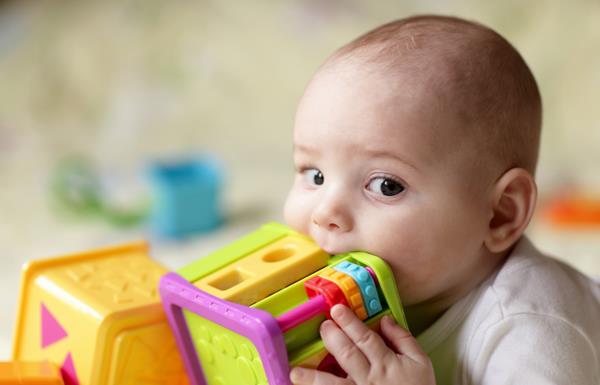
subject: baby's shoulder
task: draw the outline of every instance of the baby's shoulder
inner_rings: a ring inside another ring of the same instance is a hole
[[[600,284],[562,262],[546,256],[539,252],[525,237],[517,245],[502,267],[491,277],[448,310],[432,328],[419,337],[419,341],[430,354],[438,370],[456,373],[458,380],[453,383],[541,383],[541,377],[548,383],[595,384],[600,378],[600,330],[597,326],[600,318]]]
[[[600,284],[568,265],[553,258],[547,256],[538,251],[527,238],[523,238],[516,246],[509,257],[490,283],[489,288],[502,313],[502,317],[531,314],[540,317],[552,317],[576,323],[600,319]]]
[[[474,383],[487,383],[488,373],[503,373],[504,382],[497,378],[489,383],[536,383],[540,376],[551,380],[547,383],[566,383],[581,384],[596,383],[600,375],[600,330],[597,326],[600,315],[600,284],[562,262],[542,254],[526,239],[522,239],[496,275],[480,288],[480,294],[462,326],[463,342],[466,366],[474,379]]]

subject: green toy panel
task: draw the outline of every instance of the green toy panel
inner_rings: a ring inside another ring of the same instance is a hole
[[[191,312],[184,310],[184,316],[204,373],[208,385],[268,385],[266,375],[258,352],[250,340],[225,328],[218,324],[207,320]]]
[[[317,272],[301,280],[254,304],[252,307],[267,311],[276,317],[309,300],[304,288],[304,281],[318,273]],[[325,320],[325,315],[316,317],[293,328],[285,333],[284,338],[288,352],[301,347],[319,337],[319,328],[321,323]]]

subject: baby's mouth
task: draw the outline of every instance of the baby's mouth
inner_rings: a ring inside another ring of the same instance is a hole
[[[323,250],[329,254],[332,255],[340,254],[340,252],[336,251],[336,249],[324,247],[322,247]]]
[[[340,247],[335,247],[337,246],[333,242],[329,242],[329,239],[326,237],[314,237],[313,235],[313,238],[318,245],[322,249],[329,254],[332,255],[340,254],[349,251],[344,248]]]
[[[334,232],[322,231],[322,229],[317,228],[315,229],[311,229],[310,234],[311,238],[316,242],[318,246],[330,255],[335,255],[357,250],[350,247],[355,244],[353,234],[339,234]]]

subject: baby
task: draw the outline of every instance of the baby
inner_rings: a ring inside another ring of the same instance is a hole
[[[294,384],[579,384],[600,384],[600,288],[581,274],[562,263],[540,254],[523,234],[534,211],[537,190],[534,179],[541,126],[541,99],[534,77],[518,52],[501,36],[482,25],[452,17],[418,16],[391,22],[361,36],[335,52],[310,81],[298,107],[294,130],[294,161],[297,173],[285,206],[285,219],[292,228],[310,236],[331,255],[360,249],[385,259],[393,271],[412,334],[387,319],[381,321],[381,335],[370,330],[345,307],[337,304],[331,311],[333,320],[322,323],[321,334],[326,347],[348,375],[344,378],[307,368],[293,368],[290,378]]]

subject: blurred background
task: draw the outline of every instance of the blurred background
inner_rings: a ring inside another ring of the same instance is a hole
[[[600,2],[596,0],[559,1],[555,0],[485,2],[470,0],[343,1],[339,0],[209,1],[106,0],[102,1],[0,1],[0,359],[9,359],[22,263],[28,260],[66,254],[139,239],[149,239],[154,257],[175,270],[269,221],[282,221],[282,206],[293,175],[291,159],[291,131],[295,107],[311,74],[330,52],[360,34],[384,22],[418,13],[442,13],[477,20],[495,29],[515,45],[531,67],[539,83],[544,100],[544,125],[539,169],[540,203],[529,234],[541,249],[566,260],[591,275],[600,275],[600,228],[593,219],[552,221],[544,214],[555,197],[572,198],[589,209],[600,197]],[[185,159],[202,153],[217,160],[223,169],[222,206],[225,217],[223,225],[209,232],[179,240],[157,237],[143,224],[114,222],[101,215],[80,215],[57,204],[55,183],[63,160],[76,158],[94,172],[93,190],[119,210],[139,211],[153,200],[147,177],[148,165],[160,159]]]

